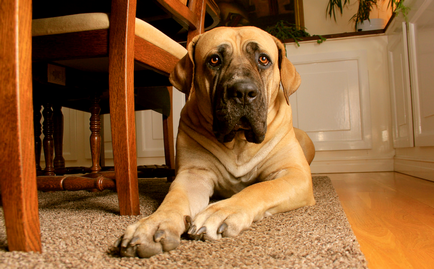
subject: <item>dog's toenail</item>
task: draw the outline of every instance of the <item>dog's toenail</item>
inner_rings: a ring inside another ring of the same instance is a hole
[[[195,234],[196,230],[196,226],[194,224],[193,227],[192,225],[188,231],[188,234]]]
[[[160,242],[160,240],[165,238],[165,231],[161,230],[158,230],[154,235],[154,241],[156,242]]]
[[[138,237],[134,237],[129,243],[129,245],[134,246],[140,244],[140,238]]]
[[[225,223],[223,223],[218,229],[217,233],[220,234],[221,234],[227,229],[228,225]]]
[[[206,233],[207,228],[204,226],[200,228],[196,233],[197,235],[201,235],[205,233]]]

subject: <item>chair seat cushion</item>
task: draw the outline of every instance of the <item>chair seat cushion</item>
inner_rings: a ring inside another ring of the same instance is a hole
[[[36,19],[32,20],[32,36],[39,36],[61,34],[86,31],[95,30],[108,29],[110,26],[109,15],[105,13],[81,13],[83,14],[78,14],[56,17]],[[157,46],[173,55],[179,59],[181,59],[188,51],[181,45],[150,24],[140,19],[136,18],[135,23],[135,34],[141,38]]]

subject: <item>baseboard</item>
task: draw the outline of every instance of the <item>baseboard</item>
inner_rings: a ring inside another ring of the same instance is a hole
[[[326,160],[316,161],[314,160],[311,165],[311,169],[312,173],[342,173],[365,172],[375,172],[394,171],[394,161],[391,157],[390,159],[376,159],[354,160],[336,160],[324,161]]]
[[[434,181],[434,161],[427,161],[407,159],[401,158],[397,158],[395,157],[394,163],[395,167],[395,171],[413,176],[421,178],[432,181]]]

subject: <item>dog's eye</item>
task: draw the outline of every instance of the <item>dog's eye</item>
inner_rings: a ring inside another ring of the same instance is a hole
[[[218,55],[214,55],[209,59],[209,63],[212,67],[216,67],[221,64],[221,60],[219,56]]]
[[[266,66],[270,64],[270,61],[268,57],[264,55],[260,55],[258,60],[259,64],[264,65],[262,66]]]

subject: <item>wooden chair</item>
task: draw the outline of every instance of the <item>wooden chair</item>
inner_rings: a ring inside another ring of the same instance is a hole
[[[112,126],[116,187],[119,196],[120,214],[139,215],[134,115],[134,61],[160,74],[168,75],[180,57],[169,55],[161,48],[136,34],[136,0],[113,0],[111,6],[110,25],[108,29],[61,34],[55,35],[58,39],[54,40],[54,35],[35,37],[31,40],[31,0],[0,1],[0,44],[2,48],[0,55],[2,71],[0,76],[1,88],[0,92],[2,111],[0,122],[7,130],[1,134],[1,141],[8,141],[1,147],[1,169],[0,184],[9,246],[9,250],[41,251],[36,188],[36,172],[33,135],[34,135],[32,115],[31,46],[33,41],[33,60],[49,61],[84,58],[109,57],[108,71],[109,79],[110,113]],[[179,23],[187,29],[187,41],[204,30],[205,10],[214,8],[204,4],[204,0],[191,0],[188,7],[177,0],[156,0],[157,4]],[[56,49],[44,53],[48,41],[54,43]],[[142,4],[150,1],[141,1]]]
[[[34,61],[55,61],[67,64],[76,64],[78,59],[87,66],[97,58],[108,56],[108,81],[112,135],[116,184],[120,202],[121,214],[138,214],[139,212],[136,169],[137,170],[134,117],[134,63],[140,63],[157,72],[165,75],[169,74],[178,60],[186,54],[185,48],[157,29],[144,21],[136,18],[136,1],[112,1],[110,19],[107,13],[84,13],[34,20],[33,55]],[[190,7],[193,11],[200,10],[194,17],[182,16],[190,19],[187,26],[189,36],[202,32],[203,26],[205,5],[199,0],[190,2]],[[76,177],[69,180],[62,177],[37,180],[44,186],[51,185],[53,189],[65,189],[66,182],[76,182],[77,187],[71,184],[69,188],[75,190],[84,186],[81,181],[93,183],[86,178],[78,182]],[[159,5],[171,13],[176,14],[181,11],[194,15],[189,8],[177,0],[175,1],[157,1]],[[102,181],[107,183],[108,188],[114,187],[108,178],[103,177]],[[141,7],[148,9],[153,2],[143,2]],[[169,156],[173,156],[173,142],[169,147]],[[52,174],[53,167],[49,168],[48,175]],[[52,154],[48,153],[48,160],[52,160]],[[101,1],[102,10],[106,9]],[[166,79],[165,85],[169,85]],[[86,61],[82,59],[91,59]]]

